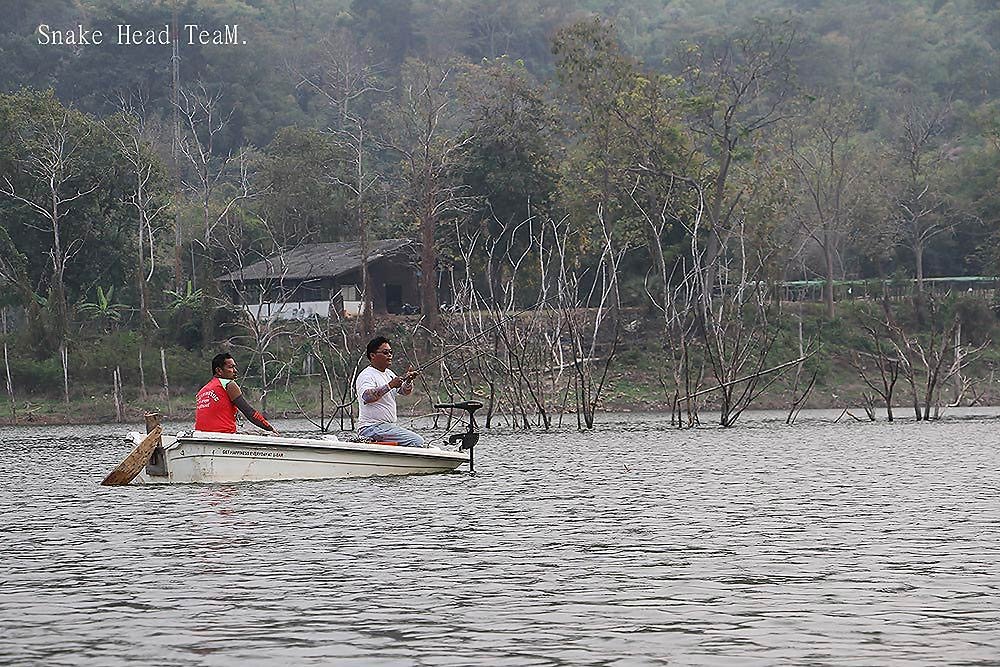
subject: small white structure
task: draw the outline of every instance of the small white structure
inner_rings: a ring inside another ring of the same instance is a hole
[[[275,303],[268,302],[243,304],[243,309],[252,317],[259,320],[274,318],[288,320],[302,320],[316,315],[325,318],[330,316],[331,301],[299,301],[297,302]]]
[[[407,313],[407,305],[419,303],[415,244],[407,239],[388,239],[374,242],[368,256],[368,266],[372,294],[367,298],[362,294],[361,257],[360,243],[354,242],[324,243],[302,245],[228,273],[217,279],[225,292],[254,319],[305,319],[309,317],[351,317],[360,315],[367,306],[377,313]]]

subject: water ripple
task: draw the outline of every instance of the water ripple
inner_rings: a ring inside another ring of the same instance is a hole
[[[490,432],[477,453],[477,473],[407,478],[109,488],[97,484],[128,449],[100,427],[0,429],[0,527],[0,663],[57,665],[234,665],[238,664],[509,665],[817,664],[853,665],[931,663],[996,664],[1000,642],[1000,530],[1000,469],[994,419],[980,417],[923,425],[909,423],[845,424],[807,414],[791,429],[769,414],[755,416],[739,429],[675,430],[665,417],[612,417],[590,433]]]

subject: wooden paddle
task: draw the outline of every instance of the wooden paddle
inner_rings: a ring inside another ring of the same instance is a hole
[[[162,431],[161,425],[156,425],[130,454],[100,483],[105,486],[126,485],[130,483],[146,464],[155,448],[160,442]]]

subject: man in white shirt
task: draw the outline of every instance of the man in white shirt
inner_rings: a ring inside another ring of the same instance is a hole
[[[420,372],[410,369],[402,376],[397,376],[389,367],[392,361],[392,351],[389,339],[380,336],[371,340],[367,345],[366,352],[370,365],[359,374],[356,381],[356,390],[359,402],[358,435],[377,441],[397,443],[401,446],[418,447],[426,447],[424,439],[419,435],[397,424],[396,394],[409,395],[413,389],[413,380]]]

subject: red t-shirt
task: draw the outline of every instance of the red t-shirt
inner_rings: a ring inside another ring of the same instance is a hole
[[[235,417],[237,410],[225,389],[219,378],[215,377],[198,392],[196,399],[195,422],[195,430],[212,432],[233,433],[237,432]]]

